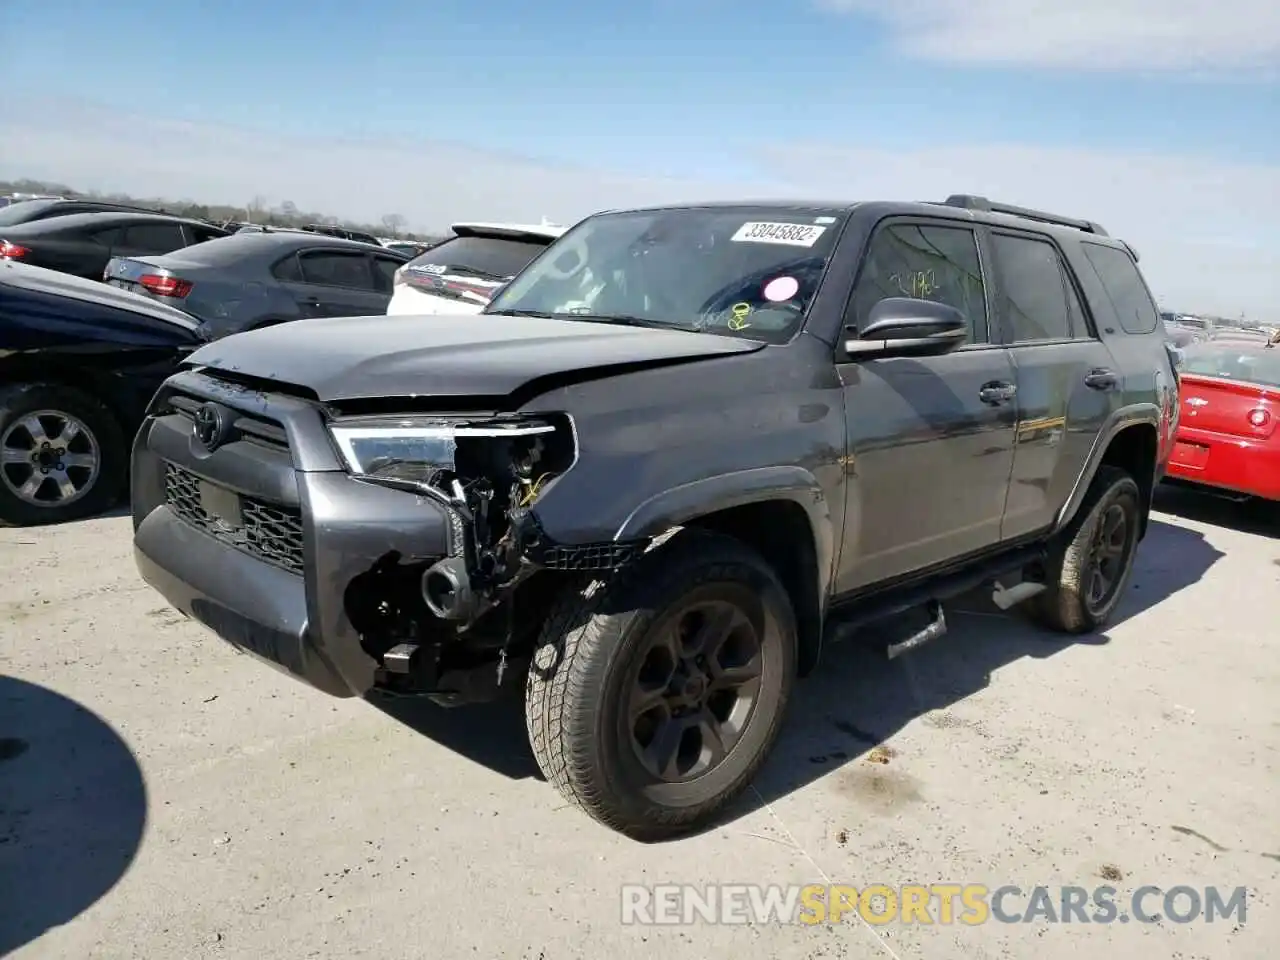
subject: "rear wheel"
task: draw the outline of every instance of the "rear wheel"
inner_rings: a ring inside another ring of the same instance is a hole
[[[729,537],[685,530],[615,578],[595,581],[568,590],[541,634],[526,688],[526,715],[531,745],[542,772],[565,798],[605,825],[638,839],[656,840],[701,828],[749,784],[776,738],[795,673],[796,627],[788,596],[769,565],[750,549]]]
[[[111,506],[122,491],[128,460],[123,433],[113,414],[94,398],[75,389],[55,384],[33,384],[10,387],[0,391],[0,523],[22,526],[62,522],[99,513]]]
[[[1132,477],[1122,469],[1107,465],[1100,468],[1075,518],[1051,553],[1046,565],[1047,590],[1030,601],[1029,612],[1041,623],[1060,632],[1083,633],[1098,629],[1108,621],[1120,601],[1132,575],[1141,522],[1141,492]]]

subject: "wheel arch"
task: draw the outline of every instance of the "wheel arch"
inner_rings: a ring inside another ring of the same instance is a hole
[[[1125,470],[1137,483],[1141,496],[1141,518],[1139,537],[1145,537],[1158,471],[1160,409],[1155,403],[1140,403],[1127,406],[1115,412],[1102,430],[1067,501],[1058,515],[1055,534],[1068,526],[1077,513],[1095,476],[1103,465],[1115,466]]]
[[[14,356],[0,358],[0,383],[7,387],[17,387],[44,384],[72,390],[96,400],[108,410],[123,433],[129,433],[132,424],[126,401],[109,375],[91,366],[82,366],[55,356],[42,355],[37,358]]]
[[[729,535],[755,549],[773,567],[787,591],[796,615],[798,635],[797,666],[801,676],[811,671],[818,661],[835,549],[835,533],[826,496],[814,475],[802,467],[782,466],[740,471],[699,480],[670,489],[645,501],[630,514],[615,533],[616,541],[654,537],[678,527],[697,527]]]

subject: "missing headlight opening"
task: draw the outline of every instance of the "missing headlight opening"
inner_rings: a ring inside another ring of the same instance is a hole
[[[499,599],[504,587],[510,590],[539,566],[526,555],[540,546],[541,538],[531,511],[540,496],[572,464],[574,454],[572,432],[567,422],[550,419],[506,424],[498,422],[461,425],[455,429],[454,465],[438,471],[431,483],[437,490],[447,491],[460,518],[461,543],[455,544],[453,554],[432,566],[423,576],[422,593],[429,610],[441,619],[456,622],[465,628]]]
[[[350,468],[361,480],[427,496],[450,515],[449,555],[434,561],[413,561],[391,554],[349,584],[345,607],[366,651],[380,662],[379,687],[397,692],[430,694],[438,699],[474,699],[474,679],[459,680],[460,672],[484,671],[501,683],[509,653],[519,656],[531,641],[520,630],[540,622],[541,607],[562,580],[564,546],[549,542],[538,523],[536,507],[575,460],[574,432],[567,417],[553,415],[532,419],[435,422],[402,421],[394,425],[335,423],[333,436]]]

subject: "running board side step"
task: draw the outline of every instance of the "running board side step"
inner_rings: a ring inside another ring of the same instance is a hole
[[[885,649],[887,659],[894,659],[900,655],[946,634],[948,628],[942,605],[939,601],[933,600],[928,603],[927,607],[930,619],[930,623],[914,634],[902,640],[895,643],[888,644]]]

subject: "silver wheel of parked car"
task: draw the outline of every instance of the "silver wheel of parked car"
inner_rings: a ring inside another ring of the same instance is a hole
[[[91,490],[98,476],[101,460],[98,441],[88,426],[75,416],[59,410],[35,410],[10,423],[0,438],[0,479],[20,501],[38,507],[65,507],[78,500]]]
[[[58,523],[90,516],[108,509],[121,494],[127,476],[129,453],[128,434],[114,412],[92,394],[61,383],[29,383],[0,387],[0,524],[24,526]]]

